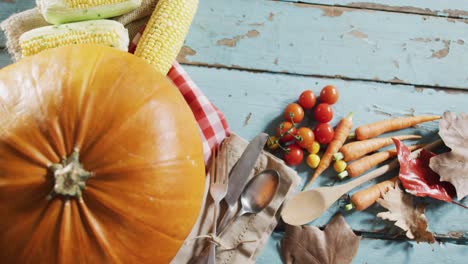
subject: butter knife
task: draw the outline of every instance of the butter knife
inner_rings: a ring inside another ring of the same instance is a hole
[[[228,207],[219,225],[218,230],[222,231],[222,230],[233,216],[234,216],[240,196],[248,181],[248,178],[269,136],[265,133],[261,133],[255,137],[248,145],[237,162],[236,163],[231,170],[229,177],[229,185],[228,192],[224,199]]]

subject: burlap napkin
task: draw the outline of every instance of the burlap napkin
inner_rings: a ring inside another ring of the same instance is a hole
[[[19,44],[19,38],[23,33],[32,29],[49,25],[44,19],[37,8],[28,10],[12,15],[1,23],[0,27],[4,32],[7,40],[6,45],[8,51],[15,62],[21,58],[21,52]],[[118,17],[112,18],[115,20],[123,24],[128,30],[130,39],[132,39],[146,22],[153,11],[158,1],[156,0],[143,0],[140,7],[128,13]]]
[[[280,175],[280,184],[276,194],[269,206],[259,213],[243,216],[236,221],[224,232],[219,236],[219,241],[222,245],[217,248],[217,263],[221,264],[234,263],[255,263],[255,259],[264,246],[278,222],[280,217],[279,213],[282,203],[294,193],[300,183],[300,179],[295,170],[285,165],[283,161],[277,158],[268,152],[263,151],[258,159],[254,169],[249,176],[250,179],[259,172],[265,169],[274,169],[278,171]],[[203,236],[210,233],[211,228],[213,221],[213,206],[211,198],[208,195],[201,214],[191,233],[174,259],[172,263],[187,263],[194,262],[201,252],[210,242]],[[248,144],[248,142],[233,133],[225,142],[224,146],[228,148],[228,161],[229,170],[235,164]],[[208,183],[207,181],[205,194],[208,194]]]
[[[281,176],[279,188],[272,203],[260,213],[255,215],[247,215],[242,217],[230,226],[228,232],[222,233],[218,238],[222,245],[217,249],[217,260],[219,264],[236,263],[253,263],[265,244],[279,220],[279,210],[281,205],[297,188],[300,182],[300,178],[294,170],[286,166],[283,161],[266,152],[262,152],[255,166],[254,170],[249,177],[253,177],[257,173],[265,168],[277,170]],[[176,264],[192,262],[208,244],[210,239],[202,238],[209,234],[211,229],[213,216],[212,199],[208,196],[209,180],[208,177],[205,186],[205,202],[198,219],[190,234],[172,262]],[[21,59],[21,53],[18,41],[22,33],[35,28],[49,25],[42,17],[37,9],[31,9],[11,16],[0,24],[0,28],[4,31],[7,38],[7,49],[15,61]],[[128,31],[131,40],[147,21],[158,0],[144,0],[141,7],[129,13],[113,19],[124,24]],[[229,148],[229,169],[235,164],[246,147],[248,142],[233,133],[225,145]]]

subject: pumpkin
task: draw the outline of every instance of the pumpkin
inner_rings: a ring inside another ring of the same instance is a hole
[[[95,45],[74,45],[50,50],[22,60],[0,70],[0,256],[2,263],[169,263],[193,227],[202,204],[205,172],[202,147],[199,131],[192,113],[180,93],[171,82],[142,60],[130,54],[107,47]]]

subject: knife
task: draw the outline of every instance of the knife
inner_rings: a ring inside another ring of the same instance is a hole
[[[228,192],[224,199],[228,207],[219,225],[218,230],[222,230],[226,225],[230,219],[234,216],[239,198],[248,181],[248,178],[269,136],[265,133],[261,133],[255,137],[248,145],[237,162],[236,163],[231,170],[229,177],[229,183]]]

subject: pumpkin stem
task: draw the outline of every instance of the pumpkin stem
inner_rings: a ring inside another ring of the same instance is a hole
[[[49,196],[50,199],[57,195],[62,195],[68,198],[73,197],[81,199],[82,195],[82,191],[86,186],[86,180],[93,175],[92,173],[85,170],[82,165],[79,161],[79,151],[75,149],[70,156],[66,159],[62,160],[62,162],[50,165],[49,168],[55,179],[54,187],[52,191]]]

